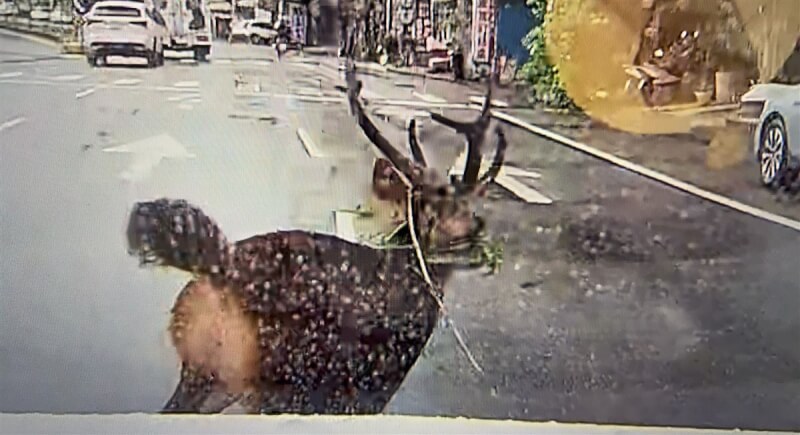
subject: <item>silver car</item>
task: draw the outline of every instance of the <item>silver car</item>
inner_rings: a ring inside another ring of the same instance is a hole
[[[771,83],[754,85],[741,99],[739,119],[749,125],[753,141],[753,151],[758,162],[761,182],[771,188],[779,187],[784,175],[790,168],[800,164],[800,101],[800,40],[797,49],[786,62],[778,78]]]
[[[96,2],[85,16],[84,33],[84,47],[87,59],[91,65],[98,66],[106,64],[109,55],[145,57],[149,67],[153,67],[163,65],[164,59],[163,52],[164,48],[163,41],[168,35],[166,24],[160,13],[151,3],[129,1],[110,0]]]

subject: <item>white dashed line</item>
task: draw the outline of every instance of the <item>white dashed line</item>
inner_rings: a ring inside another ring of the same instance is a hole
[[[93,88],[88,88],[90,89],[86,89],[77,93],[76,94],[76,99],[80,99],[90,95],[94,93],[96,90]]]
[[[51,77],[50,79],[56,81],[75,81],[83,79],[85,76],[77,74],[73,74],[71,75],[63,75]]]
[[[0,73],[0,79],[2,79],[13,78],[22,76],[22,72],[9,72],[7,73]]]
[[[492,99],[491,104],[494,107],[504,108],[508,108],[509,104],[503,100]],[[476,96],[472,95],[474,96],[470,96],[469,100],[471,103],[483,105],[486,97],[480,96]]]
[[[444,99],[430,94],[422,94],[416,91],[412,91],[412,95],[424,101],[434,103],[444,103],[448,101]]]
[[[120,79],[113,82],[114,85],[123,86],[130,86],[140,84],[142,80],[140,79]]]
[[[180,102],[191,99],[197,98],[196,94],[191,93],[189,94],[180,95],[172,96],[167,98],[167,101],[174,102]]]
[[[26,117],[19,117],[12,119],[1,124],[0,125],[0,132],[14,127],[26,121]]]
[[[173,86],[177,88],[195,88],[199,87],[199,82],[197,81],[183,81],[179,82],[175,82]]]

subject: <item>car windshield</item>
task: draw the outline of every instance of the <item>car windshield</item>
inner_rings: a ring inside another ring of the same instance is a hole
[[[619,425],[700,428],[800,432],[800,0],[10,0],[0,0],[0,338],[0,414],[90,414],[161,413],[355,416],[375,428],[414,433],[364,416],[404,415],[585,424],[571,432],[619,431]],[[268,432],[274,428],[260,418],[246,420]]]

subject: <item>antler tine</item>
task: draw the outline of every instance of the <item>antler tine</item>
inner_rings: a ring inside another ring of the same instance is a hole
[[[490,124],[491,118],[491,107],[492,85],[494,78],[494,73],[489,78],[486,93],[480,115],[474,122],[470,123],[467,131],[463,133],[467,138],[468,144],[467,159],[461,182],[469,188],[473,188],[477,186],[478,179],[482,160],[482,154],[481,150],[486,131]]]
[[[362,86],[362,82],[356,79],[355,72],[355,67],[352,63],[348,61],[346,72],[347,91],[351,114],[356,116],[359,125],[364,133],[368,138],[386,157],[393,165],[405,174],[411,176],[413,166],[412,162],[393,146],[379,131],[375,125],[366,114],[364,109],[359,100],[359,97]]]
[[[481,178],[479,182],[481,184],[489,183],[493,181],[499,173],[500,169],[501,169],[505,159],[505,152],[508,145],[503,131],[498,125],[495,130],[497,138],[496,152],[491,167]]]
[[[417,137],[416,120],[413,118],[411,118],[408,123],[408,138],[409,146],[412,156],[417,163],[424,167],[427,167],[427,163],[423,152],[418,142]]]

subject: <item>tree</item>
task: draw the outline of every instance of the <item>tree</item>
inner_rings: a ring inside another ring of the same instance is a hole
[[[550,107],[570,109],[576,109],[575,104],[567,94],[559,77],[558,70],[550,60],[547,51],[547,39],[546,34],[549,9],[547,0],[528,0],[528,4],[531,8],[535,23],[537,23],[525,38],[524,43],[530,52],[530,58],[521,69],[521,74],[531,86],[531,95],[533,102]]]

